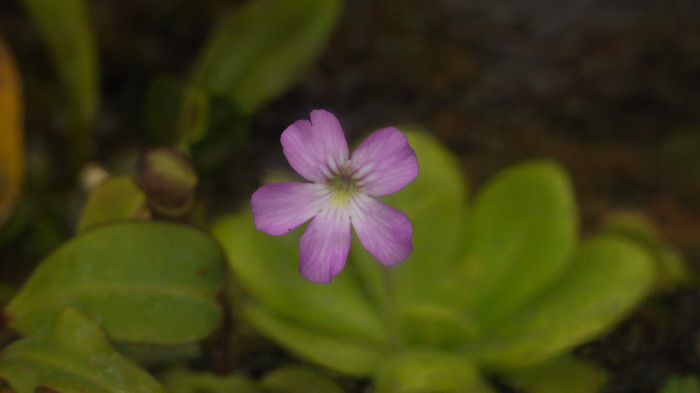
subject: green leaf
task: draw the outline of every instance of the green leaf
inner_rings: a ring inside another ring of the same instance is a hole
[[[209,122],[209,102],[208,98],[203,90],[193,85],[185,85],[171,77],[163,76],[152,81],[146,94],[144,109],[145,122],[152,140],[158,145],[186,147],[200,140],[204,135]]]
[[[619,235],[628,238],[647,250],[652,256],[657,268],[656,285],[657,290],[669,290],[684,284],[690,284],[694,276],[680,253],[664,243],[656,228],[644,216],[630,212],[617,212],[607,217],[604,227],[604,233]]]
[[[204,338],[216,328],[222,313],[215,297],[222,287],[225,274],[223,256],[217,244],[203,233],[184,225],[161,222],[123,222],[89,231],[69,241],[45,259],[5,310],[10,326],[25,334],[31,334],[54,317],[64,307],[73,306],[87,312],[99,322],[110,338],[119,341],[173,345],[188,343]]]
[[[277,369],[266,375],[262,380],[260,384],[264,387],[273,392],[286,393],[344,393],[338,384],[329,378],[318,373],[307,367],[295,366],[288,367]]]
[[[21,0],[34,19],[47,42],[52,59],[64,86],[76,121],[76,127],[81,132],[85,132],[93,125],[98,99],[98,71],[94,35],[88,20],[88,11],[83,1],[79,0]]]
[[[313,62],[324,47],[337,20],[341,4],[339,0],[256,0],[224,16],[214,31],[195,69],[194,82],[210,94],[230,97],[244,114],[253,113],[262,105],[282,93],[291,86],[309,64]]]
[[[128,358],[137,363],[147,367],[157,364],[171,364],[180,363],[191,359],[201,355],[201,345],[198,343],[188,343],[180,345],[170,345],[144,344],[117,342],[114,347]]]
[[[195,372],[183,369],[176,369],[165,374],[162,378],[163,383],[167,387],[167,391],[171,393],[266,393],[263,389],[259,387],[253,382],[244,377],[236,375],[228,376],[218,376],[212,373],[206,372]]]
[[[565,173],[557,164],[550,162],[534,162],[516,166],[499,174],[480,191],[467,221],[466,250],[461,265],[457,265],[446,288],[461,305],[471,311],[485,328],[504,317],[530,299],[560,274],[566,266],[574,244],[577,220],[571,186]]]
[[[538,297],[490,329],[476,341],[469,344],[469,348],[486,364],[498,367],[531,365],[555,356],[602,333],[626,316],[650,290],[654,274],[654,269],[648,254],[631,242],[614,236],[601,236],[583,244],[575,254],[569,267],[561,278],[543,291]]]
[[[283,318],[259,306],[250,304],[245,306],[244,311],[246,318],[265,334],[273,338],[279,343],[305,359],[345,374],[357,376],[367,376],[373,371],[380,359],[382,348],[369,341],[341,335],[334,335],[315,330],[309,326],[299,325]]]
[[[336,277],[332,285],[321,285],[303,280],[298,271],[298,244],[300,229],[284,236],[274,237],[256,230],[250,211],[246,210],[236,215],[228,217],[217,224],[213,229],[213,233],[223,246],[228,256],[228,261],[235,274],[246,290],[255,300],[276,313],[300,324],[331,333],[360,337],[378,343],[384,340],[386,332],[377,312],[362,291],[354,276],[349,271]]]
[[[0,36],[0,227],[4,224],[10,216],[19,197],[24,178],[23,107],[21,96],[20,76],[15,63],[13,54]]]
[[[407,131],[406,135],[417,156],[419,165],[419,175],[414,181],[398,192],[382,199],[387,203],[408,215],[414,228],[413,240],[415,249],[409,258],[399,266],[391,268],[397,279],[397,293],[404,302],[422,304],[428,299],[437,297],[443,284],[442,279],[452,274],[450,270],[452,261],[456,258],[460,249],[465,216],[466,191],[467,187],[462,172],[453,156],[433,137],[426,133]],[[378,262],[367,253],[363,253],[364,257],[372,258],[373,262],[379,266]],[[356,251],[365,251],[359,247],[355,247]]]
[[[680,377],[676,376],[669,379],[662,389],[659,391],[662,393],[700,393],[700,384],[698,381],[697,377],[690,376],[686,377]]]
[[[606,382],[607,378],[603,370],[588,363],[569,356],[558,358],[523,369],[512,369],[503,372],[507,377],[510,385],[525,393],[598,393]]]
[[[146,203],[144,194],[134,183],[130,176],[118,176],[107,180],[94,188],[90,194],[78,224],[77,232],[83,232],[98,226],[118,221],[135,219],[146,215],[148,210],[145,204]]]
[[[84,314],[74,308],[67,308],[57,315],[57,320],[36,331],[34,335],[17,341],[5,349],[0,356],[0,377],[5,378],[18,393],[33,393],[42,387],[65,393],[160,393],[164,392],[159,383],[144,371],[128,361],[112,348],[98,326]]]
[[[426,350],[413,350],[396,354],[382,362],[375,375],[375,392],[380,393],[420,393],[429,392],[452,393],[482,393],[493,392],[480,377],[478,369],[472,360],[462,355]]]
[[[449,306],[449,301],[453,295],[442,290],[445,280],[453,274],[451,265],[460,252],[465,216],[466,185],[461,171],[454,157],[433,137],[412,127],[403,127],[410,145],[416,153],[419,165],[419,175],[414,181],[398,192],[381,199],[390,205],[406,213],[412,222],[414,251],[402,264],[392,267],[384,267],[362,247],[359,241],[354,241],[348,266],[360,271],[364,285],[386,314],[398,313],[393,317],[385,315],[388,324],[402,322],[404,339],[409,342],[419,344],[444,344],[448,342],[462,341],[475,333],[475,324],[463,311]],[[397,326],[391,326],[395,336],[399,330]]]

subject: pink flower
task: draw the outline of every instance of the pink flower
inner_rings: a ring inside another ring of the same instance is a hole
[[[417,159],[406,138],[398,129],[391,127],[378,130],[360,144],[351,157],[341,126],[334,115],[324,110],[313,110],[310,115],[311,120],[298,120],[280,135],[284,153],[293,169],[311,183],[278,183],[261,186],[252,196],[252,211],[257,229],[272,235],[282,235],[312,219],[300,241],[300,274],[309,281],[327,283],[344,268],[350,246],[352,225],[363,246],[383,265],[394,265],[404,261],[412,251],[412,225],[405,214],[373,198],[394,193],[410,183],[418,174]]]

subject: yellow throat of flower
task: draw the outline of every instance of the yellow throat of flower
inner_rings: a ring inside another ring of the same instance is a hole
[[[349,202],[352,198],[354,196],[359,193],[359,188],[355,180],[351,175],[343,174],[337,174],[329,181],[328,185],[331,192],[331,202],[340,207],[347,207]]]

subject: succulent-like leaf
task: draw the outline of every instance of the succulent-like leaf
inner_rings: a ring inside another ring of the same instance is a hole
[[[467,189],[463,174],[454,158],[437,140],[426,133],[411,131],[408,127],[406,134],[410,145],[416,153],[419,165],[419,175],[414,181],[398,192],[383,198],[385,202],[402,211],[410,218],[414,229],[414,251],[401,265],[391,268],[391,274],[396,277],[396,291],[402,302],[424,304],[427,299],[442,300],[438,296],[445,277],[451,275],[451,263],[457,256],[460,250],[465,218],[465,208]],[[381,266],[359,246],[354,248],[353,258],[371,258],[374,265]]]
[[[18,393],[35,393],[43,388],[53,392],[70,393],[164,393],[163,389],[155,379],[122,356],[112,348],[101,330],[92,319],[76,309],[68,308],[58,313],[56,320],[39,329],[31,336],[20,340],[7,347],[0,355],[0,378],[7,380]]]
[[[118,221],[134,219],[146,214],[147,210],[145,197],[143,193],[134,183],[130,176],[120,176],[109,179],[98,185],[91,191],[78,224],[77,232],[83,232],[89,229],[102,225]]]
[[[492,391],[481,378],[476,364],[470,359],[462,355],[426,350],[408,350],[388,357],[375,372],[375,389],[377,393],[417,393],[430,392],[453,393],[486,393]]]
[[[467,220],[466,250],[460,266],[456,265],[452,279],[446,286],[456,300],[479,320],[484,327],[504,317],[534,296],[561,273],[566,266],[573,248],[577,221],[572,191],[567,176],[559,166],[551,162],[534,162],[518,165],[499,174],[479,191]]]
[[[72,239],[46,258],[7,307],[6,313],[10,326],[25,334],[32,334],[41,326],[50,321],[66,306],[76,307],[94,317],[114,341],[176,345],[200,340],[210,334],[219,322],[221,310],[214,297],[222,288],[225,272],[222,252],[216,243],[206,235],[188,226],[162,222],[126,222],[100,227]]]
[[[169,393],[268,393],[254,382],[242,376],[237,375],[225,376],[219,376],[209,372],[195,372],[183,369],[177,369],[168,372],[161,378]]]
[[[508,379],[508,383],[525,393],[598,393],[607,380],[606,376],[603,370],[583,361],[570,356],[564,356],[541,363],[534,366],[522,369],[513,369],[503,372]]]
[[[24,176],[24,163],[22,113],[23,109],[21,98],[21,90],[18,72],[10,49],[0,37],[0,226],[8,219],[20,194]]]
[[[244,311],[247,318],[264,333],[303,358],[337,371],[351,375],[364,376],[371,374],[377,365],[382,353],[383,348],[369,341],[355,338],[350,336],[334,335],[315,330],[311,327],[292,323],[260,306],[250,304],[245,307]]]
[[[195,83],[213,95],[227,96],[236,104],[242,113],[249,114],[290,87],[303,71],[320,53],[328,39],[337,19],[340,9],[340,0],[256,0],[224,16],[214,31],[195,69]]]
[[[311,329],[323,330],[333,334],[345,334],[356,337],[361,337],[377,343],[383,342],[385,335],[385,328],[380,319],[374,306],[363,292],[355,277],[347,272],[336,277],[332,285],[320,285],[306,281],[298,274],[298,249],[299,229],[290,234],[279,237],[273,237],[256,230],[250,212],[246,211],[227,218],[216,225],[213,232],[225,249],[232,269],[247,291],[254,296],[255,300],[276,313]]]
[[[286,393],[343,393],[343,389],[341,389],[339,385],[329,378],[307,367],[297,366],[288,367],[277,369],[266,375],[262,380],[260,384],[264,387],[273,392]]]
[[[614,236],[601,236],[583,244],[574,255],[570,265],[561,278],[548,287],[533,300],[484,333],[482,337],[467,346],[484,362],[495,367],[526,366],[551,358],[603,332],[626,315],[648,292],[653,281],[654,268],[648,254],[638,246],[622,238]]]

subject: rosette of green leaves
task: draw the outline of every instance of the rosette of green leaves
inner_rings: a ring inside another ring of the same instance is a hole
[[[504,375],[514,384],[533,392],[561,391],[580,392],[595,391],[602,382],[598,371],[566,355],[572,348],[606,331],[630,312],[649,291],[654,277],[654,267],[645,249],[619,235],[596,236],[579,242],[577,234],[577,214],[570,181],[561,166],[549,161],[530,162],[504,170],[482,186],[470,204],[466,204],[466,185],[455,159],[440,144],[426,134],[408,133],[409,140],[417,155],[420,168],[418,179],[385,201],[406,213],[413,222],[415,251],[401,266],[384,268],[358,244],[353,245],[346,269],[329,286],[305,282],[297,272],[299,230],[289,236],[273,237],[256,231],[249,209],[220,221],[213,230],[226,250],[231,268],[248,293],[242,302],[242,313],[263,333],[302,358],[345,374],[374,378],[377,392],[466,392],[491,391],[483,377],[484,373]]]

